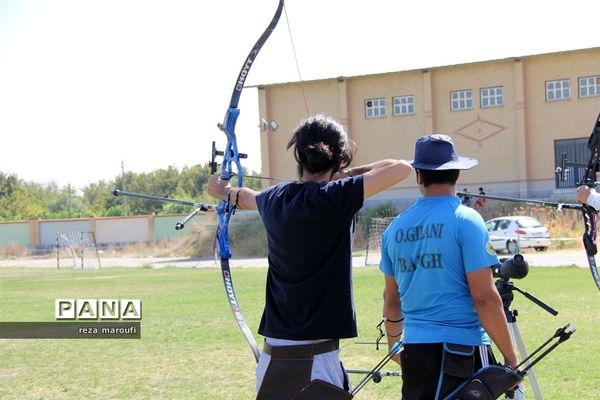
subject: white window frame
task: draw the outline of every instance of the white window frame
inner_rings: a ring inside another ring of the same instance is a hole
[[[546,81],[545,85],[546,95],[546,101],[557,101],[571,99],[570,80],[568,79],[561,79],[559,80]]]
[[[367,119],[378,118],[383,118],[387,116],[387,107],[385,98],[375,98],[371,99],[365,99],[365,116]]]
[[[587,97],[591,97],[600,96],[600,75],[593,76],[589,76],[583,77],[578,78],[579,96],[580,98]]]
[[[396,116],[410,115],[415,114],[415,108],[414,95],[405,95],[401,96],[396,96],[392,98],[393,111],[393,115]]]
[[[480,88],[480,107],[483,108],[499,107],[504,106],[504,86],[497,86],[493,87]]]
[[[473,89],[467,89],[465,90],[461,90],[451,91],[450,94],[451,110],[454,111],[466,110],[473,109]]]

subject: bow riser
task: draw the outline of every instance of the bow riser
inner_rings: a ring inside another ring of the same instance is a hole
[[[223,156],[223,160],[221,176],[221,180],[229,180],[235,171],[231,170],[234,163],[237,169],[238,181],[237,186],[239,187],[243,186],[243,173],[237,143],[237,138],[235,132],[235,128],[240,112],[239,108],[229,108],[226,113],[222,127],[223,131],[227,137],[227,144]]]

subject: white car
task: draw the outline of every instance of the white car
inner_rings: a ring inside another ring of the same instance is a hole
[[[505,250],[510,254],[516,254],[520,249],[527,248],[535,248],[536,251],[543,251],[547,249],[550,244],[549,230],[534,217],[524,216],[507,216],[492,219],[486,222],[487,229],[493,246],[496,251],[501,251]]]

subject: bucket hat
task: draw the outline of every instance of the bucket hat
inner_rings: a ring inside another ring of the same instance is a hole
[[[426,170],[449,170],[453,169],[464,170],[470,169],[478,164],[477,159],[461,156],[456,152],[454,142],[449,136],[440,134],[434,134],[426,136],[420,137],[415,144],[415,159],[410,162],[414,168]]]

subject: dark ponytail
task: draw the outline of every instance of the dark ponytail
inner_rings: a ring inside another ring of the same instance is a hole
[[[334,173],[348,166],[351,162],[353,157],[349,139],[342,125],[329,116],[321,114],[303,120],[295,130],[291,139],[287,146],[287,150],[294,146],[294,156],[298,166],[298,172],[300,178],[305,170],[312,174],[319,173],[332,169]]]

